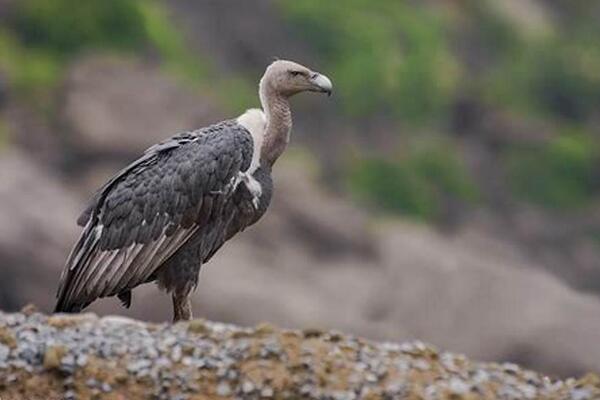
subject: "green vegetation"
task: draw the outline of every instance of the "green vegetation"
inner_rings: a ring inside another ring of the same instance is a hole
[[[181,31],[173,24],[165,7],[161,2],[149,0],[138,0],[139,9],[143,17],[148,39],[154,49],[158,51],[164,68],[171,73],[183,79],[188,83],[194,85],[204,85],[210,79],[211,86],[215,88],[214,94],[220,95],[220,100],[224,106],[233,111],[239,112],[248,108],[248,104],[253,104],[257,101],[256,97],[255,83],[251,83],[247,80],[240,77],[230,77],[224,78],[215,74],[213,69],[205,60],[201,60],[189,47]],[[235,92],[235,96],[230,95]],[[204,90],[208,90],[205,86]]]
[[[157,0],[90,0],[83,2],[68,0],[23,0],[18,2],[6,28],[0,30],[0,69],[7,74],[12,87],[29,101],[45,107],[52,102],[51,94],[63,79],[64,71],[75,56],[83,52],[99,51],[141,54],[149,50],[157,54],[165,70],[183,79],[189,84],[202,86],[207,81],[207,76],[215,75],[207,65],[189,49],[182,32],[173,23],[164,4]],[[240,77],[224,78],[214,76],[210,83],[216,87],[215,93],[225,93],[221,100],[226,107],[238,111],[257,101],[254,86]],[[235,92],[236,96],[228,95]]]
[[[523,115],[530,115],[570,123],[584,121],[600,104],[600,49],[600,43],[596,39],[600,33],[600,25],[593,18],[592,2],[569,3],[569,15],[559,25],[548,22],[551,26],[535,35],[526,34],[515,25],[522,24],[497,11],[498,7],[492,7],[489,1],[468,0],[464,6],[464,11],[469,18],[468,40],[480,44],[481,65],[475,74],[462,74],[469,81],[461,84],[476,87],[486,96],[486,100],[500,107],[506,107]],[[447,30],[459,31],[458,36],[466,34],[451,23]]]
[[[164,66],[170,71],[194,83],[203,82],[208,72],[206,66],[202,64],[198,58],[190,51],[180,30],[175,27],[170,19],[164,5],[157,1],[144,1],[138,0],[139,10],[142,15],[147,36],[149,41],[158,52],[162,60]]]
[[[7,125],[4,119],[0,116],[0,151],[2,151],[6,146],[6,144],[9,138],[9,130]]]
[[[71,59],[80,52],[94,50],[112,50],[127,51],[139,49],[147,42],[144,21],[134,0],[92,0],[81,2],[66,0],[23,0],[17,2],[6,28],[0,30],[0,67],[8,76],[12,87],[19,93],[35,103],[44,105],[51,102],[50,96],[52,91],[62,80],[63,72]]]
[[[478,101],[495,110],[508,111],[517,118],[547,119],[557,131],[579,129],[579,135],[565,135],[545,145],[523,148],[516,144],[508,148],[503,167],[507,169],[508,184],[517,199],[549,207],[570,208],[587,205],[600,190],[593,180],[593,170],[598,167],[599,143],[592,138],[590,126],[600,107],[600,30],[600,26],[593,17],[591,3],[581,2],[569,8],[571,14],[560,24],[548,22],[550,28],[536,31],[521,29],[519,21],[488,1],[469,0],[446,7],[392,0],[377,1],[353,0],[344,3],[313,0],[280,0],[281,9],[300,35],[313,45],[335,78],[344,112],[367,119],[371,115],[397,118],[413,127],[420,125],[447,126],[460,89],[479,96]],[[363,199],[392,211],[428,218],[437,213],[440,192],[451,193],[460,198],[471,198],[473,185],[456,162],[457,153],[435,152],[426,157],[418,148],[409,147],[400,161],[373,157],[357,162],[348,172],[351,190]]]
[[[374,112],[388,112],[411,122],[429,121],[442,115],[455,88],[457,73],[455,60],[448,50],[440,19],[420,8],[400,1],[392,0],[374,2],[367,0],[351,0],[344,2],[325,2],[317,0],[289,0],[281,2],[284,12],[314,46],[329,65],[327,69],[336,79],[336,83],[346,111],[352,115],[364,116]]]
[[[553,207],[570,208],[584,205],[591,200],[594,191],[599,189],[595,177],[599,161],[598,145],[589,137],[579,134],[560,136],[546,145],[542,149],[536,148],[521,148],[513,149],[509,152],[507,161],[512,189],[518,197],[547,207]]]
[[[534,114],[544,118],[559,118],[567,122],[576,122],[585,121],[600,105],[600,44],[587,45],[585,39],[569,40],[552,38],[530,44],[522,49],[513,57],[504,61],[504,65],[497,68],[491,76],[492,97],[498,102],[519,111]]]
[[[405,213],[423,219],[431,218],[437,209],[426,183],[415,174],[404,166],[379,158],[371,158],[359,161],[350,177],[350,188],[353,193],[365,202],[373,206],[384,210]]]
[[[6,30],[0,30],[0,68],[8,77],[11,84],[18,92],[31,94],[35,93],[39,95],[43,94],[47,94],[49,90],[55,86],[59,80],[62,71],[60,62],[50,53],[42,49],[28,49],[21,45],[12,33]]]
[[[61,0],[25,0],[18,2],[14,13],[13,24],[21,42],[28,48],[41,48],[59,55],[70,55],[85,49],[107,47],[105,48],[135,49],[144,43],[146,37],[143,19],[134,0],[91,0],[83,1]]]
[[[364,202],[381,209],[406,214],[424,220],[429,220],[438,217],[444,200],[449,197],[466,202],[474,202],[477,198],[477,192],[469,178],[464,165],[457,158],[458,151],[452,151],[447,143],[437,142],[416,148],[395,160],[376,158],[361,159],[354,164],[349,179],[349,184],[351,192]]]
[[[167,69],[194,82],[200,82],[207,71],[189,52],[180,31],[174,27],[162,5],[158,1],[146,0],[90,0],[83,2],[68,0],[24,0],[18,2],[7,29],[0,31],[0,66],[8,75],[12,85],[21,93],[36,98],[51,91],[62,79],[63,72],[73,57],[82,52],[99,51],[111,51],[140,53],[148,49],[156,51]]]

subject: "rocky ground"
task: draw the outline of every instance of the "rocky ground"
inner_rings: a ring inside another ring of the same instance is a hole
[[[121,317],[98,317],[92,314],[48,317],[39,313],[26,311],[16,314],[0,314],[0,397],[4,399],[190,399],[199,400],[237,398],[252,399],[264,398],[355,399],[600,399],[600,377],[588,375],[581,379],[555,380],[512,364],[478,363],[456,354],[442,352],[421,342],[403,343],[377,343],[335,332],[284,330],[264,324],[250,329],[200,320],[176,324],[149,324]]]

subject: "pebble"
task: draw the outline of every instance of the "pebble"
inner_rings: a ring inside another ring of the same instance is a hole
[[[413,366],[415,368],[420,370],[425,371],[430,369],[430,365],[428,361],[422,359],[418,359],[414,361]]]
[[[182,356],[182,350],[181,346],[177,345],[175,346],[174,346],[171,352],[171,358],[173,362],[178,362],[181,360]]]
[[[68,354],[61,359],[61,363],[60,370],[68,374],[72,374],[74,373],[77,366],[74,354]]]
[[[573,389],[571,392],[572,399],[575,400],[589,400],[593,399],[591,391],[587,389]]]
[[[216,390],[218,395],[221,396],[229,396],[231,393],[231,389],[228,383],[224,382],[220,382],[222,383],[219,383]]]
[[[77,356],[77,358],[76,363],[78,367],[83,367],[87,364],[88,360],[88,356],[84,354],[81,354]]]
[[[7,345],[0,344],[0,363],[4,363],[8,358],[10,354],[10,350]]]
[[[245,381],[242,385],[242,390],[244,394],[248,394],[254,391],[255,388],[253,383],[249,381]]]
[[[470,391],[470,387],[467,383],[460,379],[455,377],[454,377],[450,379],[448,386],[451,392],[456,393],[454,394],[462,395],[466,394]]]
[[[149,368],[152,364],[151,360],[143,359],[142,360],[138,360],[129,364],[127,368],[129,372],[134,373],[136,373],[143,370]]]
[[[88,388],[93,388],[97,387],[98,383],[96,379],[92,378],[88,379],[87,379],[85,383],[86,383],[86,386],[90,387]]]

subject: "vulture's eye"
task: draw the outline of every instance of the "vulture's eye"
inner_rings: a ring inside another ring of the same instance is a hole
[[[303,74],[302,71],[291,70],[290,72],[289,70],[290,75],[295,77]]]

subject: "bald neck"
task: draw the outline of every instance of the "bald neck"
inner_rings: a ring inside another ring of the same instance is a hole
[[[261,155],[261,165],[268,165],[270,168],[284,151],[289,143],[292,124],[292,117],[288,99],[284,96],[274,90],[264,78],[260,81],[259,93],[261,104],[267,120],[267,124]]]

